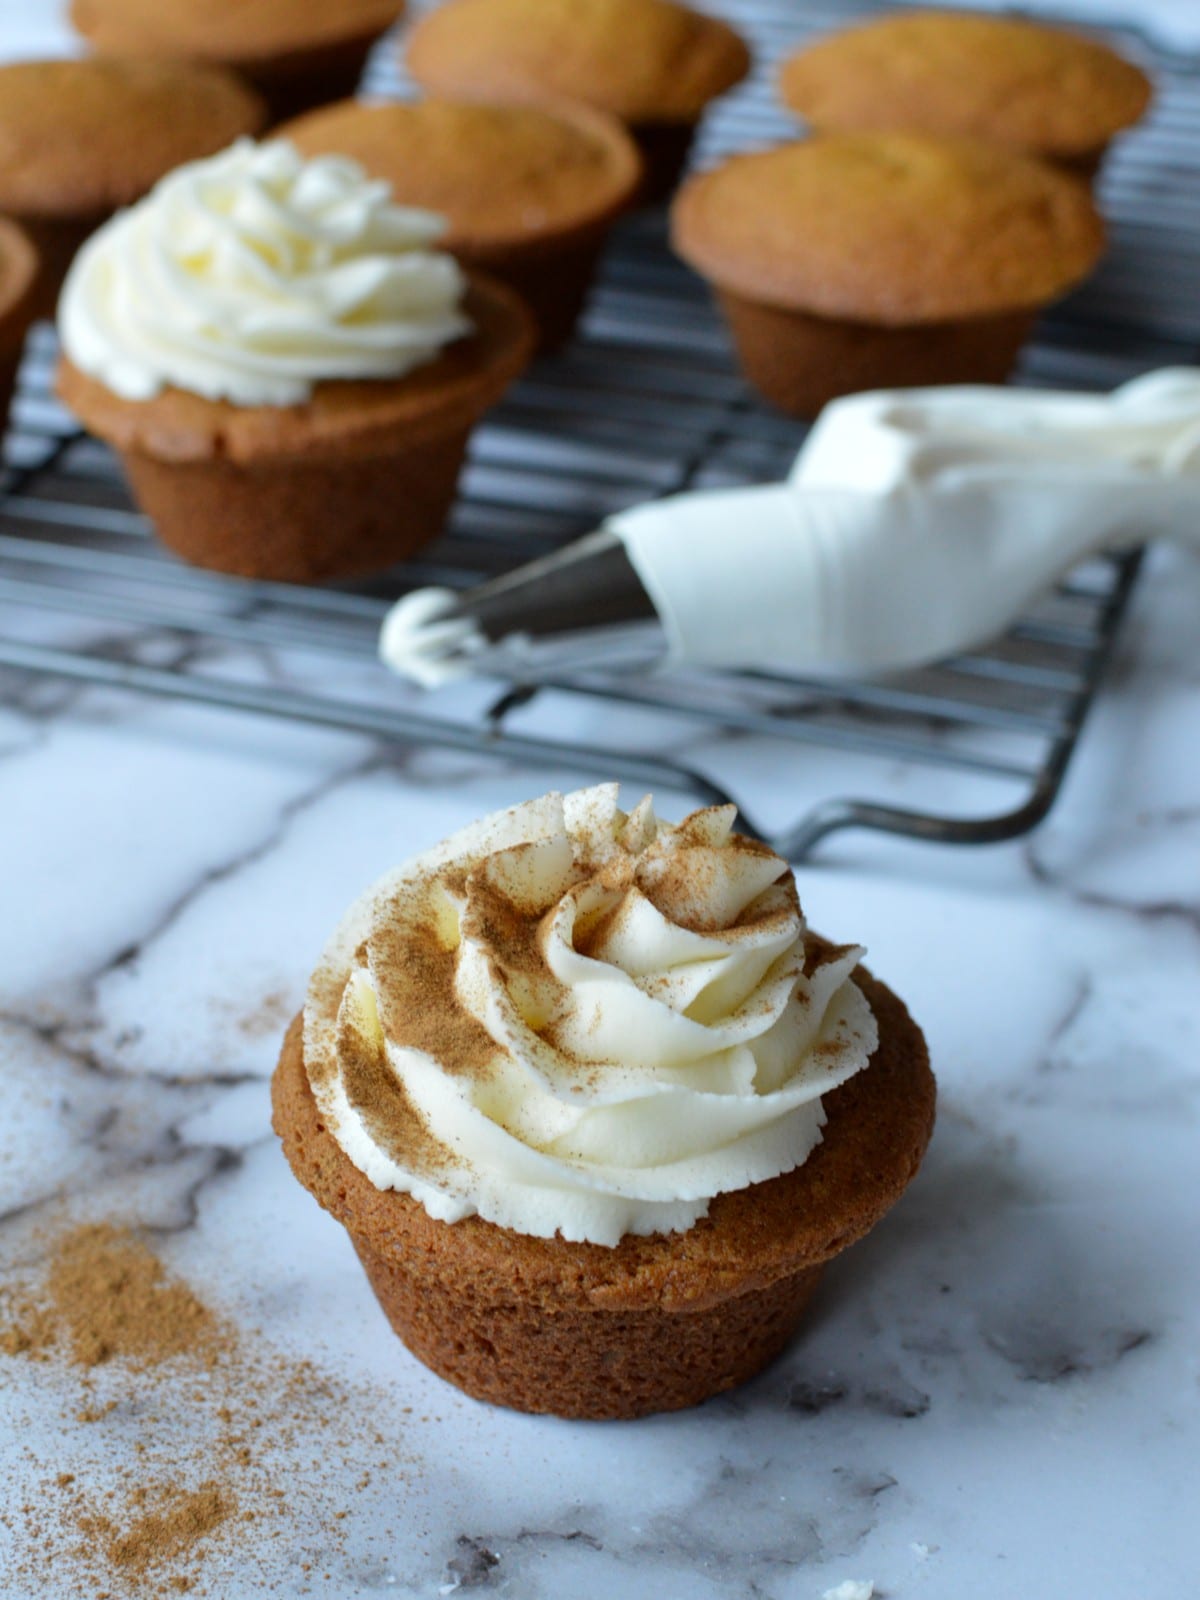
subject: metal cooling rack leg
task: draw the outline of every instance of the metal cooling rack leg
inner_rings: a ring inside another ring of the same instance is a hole
[[[823,840],[834,833],[855,827],[935,844],[977,845],[1006,842],[1027,833],[1041,822],[1052,805],[1061,782],[1041,781],[1025,804],[1010,812],[984,819],[962,819],[918,812],[854,799],[829,801],[815,808],[775,846],[789,861],[805,860]]]
[[[775,848],[789,860],[805,860],[822,840],[841,830],[860,828],[938,844],[977,845],[1007,842],[1031,831],[1043,821],[1058,796],[1089,709],[1115,653],[1120,621],[1129,602],[1145,553],[1139,549],[1121,560],[1119,579],[1103,608],[1096,645],[1090,655],[1066,718],[1064,728],[1026,802],[1011,811],[987,818],[963,819],[918,812],[857,799],[838,799],[821,803],[775,843]]]

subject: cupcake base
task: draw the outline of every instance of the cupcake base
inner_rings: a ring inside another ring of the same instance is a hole
[[[670,200],[682,177],[690,155],[698,123],[647,123],[632,124],[629,130],[639,148],[643,162],[643,177],[638,199],[645,206],[664,204]]]
[[[241,74],[251,82],[267,104],[269,127],[322,106],[355,96],[370,53],[380,34],[377,29],[365,35],[332,43],[318,49],[307,49],[265,60],[233,63]]]
[[[697,1311],[666,1316],[654,1308],[619,1313],[586,1305],[551,1313],[504,1298],[466,1296],[460,1287],[385,1260],[360,1238],[352,1238],[356,1251],[389,1323],[410,1351],[430,1369],[474,1398],[518,1410],[578,1420],[615,1420],[690,1407],[744,1382],[768,1365],[789,1343],[821,1276],[821,1266],[804,1269],[769,1286]]]
[[[39,268],[31,314],[36,319],[52,320],[55,316],[59,295],[67,273],[76,254],[89,237],[106,219],[107,213],[98,213],[89,217],[56,219],[33,217],[22,215],[16,218],[37,247]]]
[[[435,1221],[407,1194],[377,1190],[349,1160],[322,1122],[304,1067],[301,1018],[292,1023],[272,1084],[273,1122],[295,1175],[346,1228],[389,1322],[410,1350],[434,1371],[475,1398],[516,1409],[574,1418],[617,1419],[688,1407],[751,1378],[781,1352],[796,1331],[825,1263],[868,1231],[897,1200],[919,1166],[932,1129],[935,1091],[923,1037],[898,998],[862,971],[859,980],[877,1016],[882,1040],[868,1067],[827,1097],[824,1140],[799,1169],[770,1181],[715,1198],[706,1217],[684,1233],[624,1237],[615,1248],[524,1236],[474,1217],[452,1225]]]
[[[937,323],[895,327],[824,318],[747,299],[726,290],[717,294],[729,324],[746,378],[774,405],[790,415],[813,419],[828,402],[845,395],[867,390],[951,384],[1001,384],[1009,377],[1036,317],[1029,311]]]
[[[40,279],[40,256],[27,232],[11,220],[0,218],[0,435],[7,426],[9,411],[29,325],[34,318]]]
[[[480,268],[518,294],[533,314],[538,329],[537,353],[552,353],[570,340],[584,308],[612,223],[607,219],[602,226],[573,233],[568,240],[541,244],[526,251],[510,251],[504,254],[459,252],[461,260]]]
[[[1095,187],[1107,156],[1111,141],[1107,141],[1100,146],[1072,157],[1056,157],[1052,164],[1083,180],[1090,187]]]
[[[25,327],[19,324],[11,328],[0,328],[0,435],[7,428],[9,413],[23,356]]]
[[[6,430],[20,362],[20,352],[0,350],[0,435]]]
[[[345,462],[296,460],[258,465],[220,460],[180,463],[135,451],[122,452],[120,457],[135,498],[165,544],[192,564],[248,578],[299,583],[378,572],[408,557],[440,534],[452,505],[471,430],[459,428],[450,434],[407,447],[403,438],[390,440],[378,454],[355,457]]]

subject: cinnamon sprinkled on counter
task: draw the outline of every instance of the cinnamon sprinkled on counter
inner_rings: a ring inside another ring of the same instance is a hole
[[[377,1427],[383,1396],[360,1397],[304,1361],[288,1357],[222,1317],[168,1269],[145,1237],[103,1221],[68,1227],[45,1240],[40,1272],[4,1283],[0,1311],[0,1359],[41,1363],[38,1393],[60,1392],[62,1421],[54,1434],[53,1452],[39,1459],[36,1433],[0,1510],[0,1593],[34,1596],[51,1585],[91,1597],[224,1596],[226,1563],[255,1540],[277,1553],[294,1516],[293,1538],[322,1541],[335,1552],[345,1538],[346,1505],[329,1503],[325,1455],[331,1444],[347,1460],[360,1460],[367,1483],[372,1469],[397,1473],[397,1439],[385,1442]],[[15,1422],[21,1386],[0,1369]]]

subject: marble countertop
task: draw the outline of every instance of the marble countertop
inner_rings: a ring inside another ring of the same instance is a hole
[[[349,1396],[335,1448],[305,1435],[273,1445],[278,1481],[306,1486],[271,1540],[219,1546],[199,1571],[210,1595],[443,1595],[463,1588],[523,1596],[809,1599],[854,1578],[889,1596],[1147,1596],[1185,1591],[1195,1572],[1200,1410],[1196,1351],[1200,956],[1200,561],[1163,549],[1150,560],[1116,664],[1052,818],[1026,843],[964,852],[846,840],[799,874],[803,901],[816,927],[867,943],[874,968],[907,999],[928,1033],[942,1093],[939,1122],[926,1166],[895,1214],[829,1274],[802,1339],[759,1381],[692,1414],[603,1427],[518,1417],[473,1404],[426,1373],[387,1331],[345,1235],[294,1181],[268,1128],[267,1075],[315,954],[349,896],[395,861],[481,813],[570,779],[568,774],[386,750],[353,738],[9,675],[2,680],[0,794],[5,914],[0,927],[0,1041],[9,1107],[0,1132],[0,1248],[9,1273],[30,1270],[62,1216],[112,1219],[150,1229],[167,1264],[223,1313]],[[6,1509],[44,1494],[49,1475],[114,1473],[141,1436],[121,1406],[101,1433],[71,1410],[69,1374],[12,1359],[0,1371]],[[10,1567],[6,1594],[76,1595],[69,1572],[26,1588]],[[10,1516],[0,1567],[21,1557],[22,1522]]]
[[[351,896],[395,862],[477,816],[580,776],[386,747],[355,737],[0,673],[0,1053],[8,1106],[0,1130],[0,1289],[41,1268],[49,1240],[68,1218],[106,1219],[147,1230],[168,1267],[253,1342],[262,1393],[297,1398],[292,1427],[265,1431],[257,1490],[280,1498],[269,1529],[250,1524],[178,1568],[201,1594],[438,1597],[470,1589],[534,1600],[815,1600],[852,1579],[893,1600],[1002,1600],[1019,1595],[1135,1599],[1190,1592],[1200,1568],[1200,1371],[1195,1330],[1200,1319],[1200,1064],[1200,560],[1162,549],[1148,561],[1115,663],[1055,810],[1037,834],[1017,844],[961,852],[846,836],[798,874],[811,923],[836,938],[857,939],[926,1029],[940,1086],[939,1124],[924,1169],[895,1213],[829,1273],[800,1340],[758,1381],[693,1413],[630,1424],[582,1425],[503,1414],[465,1399],[420,1368],[387,1330],[346,1236],[292,1179],[268,1124],[268,1074],[319,947]],[[63,1473],[100,1494],[137,1468],[158,1428],[188,1439],[189,1413],[101,1374],[80,1407],[80,1379],[60,1364],[0,1358],[0,1593],[18,1600],[108,1592],[81,1582],[75,1556],[39,1564],[39,1518]],[[52,49],[55,22],[0,4],[0,51],[19,54],[18,18]],[[837,787],[838,757],[822,757],[822,782]]]

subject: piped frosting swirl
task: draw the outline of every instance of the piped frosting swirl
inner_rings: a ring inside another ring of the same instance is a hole
[[[775,1177],[802,1163],[822,1137],[822,1095],[865,1066],[878,1040],[873,1014],[851,976],[863,951],[809,940],[791,873],[770,849],[733,832],[734,807],[709,807],[673,826],[658,820],[647,798],[629,815],[618,809],[615,785],[543,798],[484,820],[382,880],[347,913],[312,980],[305,1015],[305,1060],[322,1119],[344,1151],[377,1187],[410,1193],[437,1219],[452,1222],[474,1214],[524,1234],[615,1245],[624,1234],[684,1230],[705,1214],[713,1196]]]
[[[460,308],[466,281],[453,258],[432,248],[446,228],[442,217],[394,204],[388,184],[370,179],[357,163],[333,155],[306,160],[285,140],[259,144],[244,139],[217,156],[175,169],[142,201],[111,219],[84,245],[67,276],[58,314],[64,350],[74,365],[126,400],[149,400],[168,386],[241,405],[292,405],[308,400],[317,382],[334,379],[395,379],[434,359],[447,344],[471,330]]]

